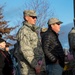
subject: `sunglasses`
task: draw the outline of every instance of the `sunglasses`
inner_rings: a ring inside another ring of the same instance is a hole
[[[58,25],[60,25],[60,23],[55,23]]]
[[[29,16],[32,17],[34,20],[36,18],[37,20],[37,16]]]

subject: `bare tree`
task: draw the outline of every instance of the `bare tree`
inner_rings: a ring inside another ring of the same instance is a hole
[[[0,6],[0,38],[9,39],[11,40],[15,40],[15,37],[12,35],[10,35],[10,31],[11,32],[18,27],[18,25],[14,27],[9,27],[8,23],[10,22],[8,21],[6,21],[2,18],[4,18],[3,13],[2,14],[4,6]]]

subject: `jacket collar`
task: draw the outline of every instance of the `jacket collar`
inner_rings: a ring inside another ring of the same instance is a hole
[[[48,28],[48,31],[54,33],[57,37],[59,34],[55,32],[50,28]]]
[[[36,31],[36,29],[35,25],[32,25],[25,21],[24,20],[23,25],[25,25],[31,29],[32,31]]]

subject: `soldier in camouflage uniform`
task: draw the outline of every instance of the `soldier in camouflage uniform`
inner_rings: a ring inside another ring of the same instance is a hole
[[[34,10],[26,10],[22,13],[24,14],[24,18],[25,22],[24,20],[23,25],[21,28],[18,32],[17,37],[17,39],[19,43],[19,49],[20,55],[19,53],[18,59],[20,66],[21,75],[44,75],[46,74],[42,74],[45,70],[45,65],[44,54],[41,47],[40,42],[38,39],[38,37],[35,31],[35,27],[34,26],[36,22],[37,18],[37,16]]]

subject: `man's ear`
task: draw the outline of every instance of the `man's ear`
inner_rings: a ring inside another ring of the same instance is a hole
[[[25,16],[25,19],[28,20],[29,16]]]

